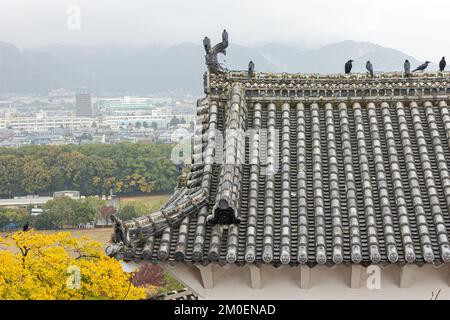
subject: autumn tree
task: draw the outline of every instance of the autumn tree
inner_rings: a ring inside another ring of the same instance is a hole
[[[145,289],[136,287],[131,281],[133,274],[124,273],[118,261],[105,255],[100,243],[92,241],[87,238],[72,238],[69,233],[56,233],[50,234],[38,233],[32,230],[27,232],[18,232],[0,240],[0,300],[64,300],[97,299],[112,299],[117,300],[146,298]]]
[[[170,157],[172,146],[163,144],[120,143],[115,145],[92,144],[79,146],[75,145],[51,146],[27,146],[15,149],[9,148],[0,148],[0,196],[8,197],[32,194],[51,194],[55,191],[66,190],[76,190],[85,195],[109,194],[111,191],[117,194],[128,194],[147,193],[155,191],[172,191],[176,183],[178,172]]]

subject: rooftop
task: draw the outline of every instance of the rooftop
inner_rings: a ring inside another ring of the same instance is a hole
[[[450,78],[448,73],[422,73],[407,77],[399,73],[381,74],[371,78],[363,74],[343,75],[320,75],[249,73],[231,71],[205,74],[204,80],[206,96],[198,101],[193,165],[190,173],[161,210],[148,216],[116,224],[115,243],[108,250],[111,255],[130,260],[160,261],[208,264],[214,262],[220,264],[295,265],[378,264],[440,264],[450,262],[450,245],[447,237],[450,226],[450,115],[449,111]]]

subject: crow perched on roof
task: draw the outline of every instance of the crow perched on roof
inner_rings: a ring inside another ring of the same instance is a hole
[[[427,68],[429,63],[431,63],[430,61],[426,61],[426,62],[418,67],[414,70],[412,71],[414,72],[419,71],[423,71]]]
[[[372,77],[374,76],[373,67],[372,63],[369,61],[367,61],[366,65],[366,69],[367,69],[371,76]]]
[[[405,60],[404,65],[404,70],[406,75],[408,76],[410,73],[411,68],[411,64],[410,64],[409,60]]]
[[[352,69],[352,62],[355,62],[352,60],[348,60],[345,65],[345,74],[350,74]]]
[[[256,65],[252,62],[254,61],[250,61],[248,67],[248,72],[250,76],[252,76],[254,72],[255,66]]]
[[[23,227],[23,232],[25,232],[29,230],[30,228],[29,222],[27,221],[25,225]]]
[[[204,39],[203,38],[203,43],[206,53],[210,53],[209,52],[211,48],[211,42],[210,40],[206,35]]]
[[[227,29],[224,29],[222,35],[222,39],[225,43],[225,41],[228,42],[228,34],[226,30]]]
[[[444,71],[446,66],[446,62],[445,57],[442,57],[442,58],[439,64],[440,71],[442,72]]]

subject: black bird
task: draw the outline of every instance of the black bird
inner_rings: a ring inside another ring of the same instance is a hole
[[[367,61],[366,65],[366,69],[367,69],[371,76],[372,77],[374,76],[373,67],[372,63],[369,61]]]
[[[442,58],[439,64],[440,71],[442,72],[444,71],[446,66],[446,62],[445,57],[442,57]]]
[[[176,167],[180,174],[182,174],[183,169],[185,165],[183,160],[180,161],[180,162],[176,164]]]
[[[406,75],[408,76],[410,73],[411,68],[411,64],[410,64],[409,60],[405,60],[404,65],[404,70]]]
[[[210,53],[209,52],[211,48],[211,42],[210,40],[206,35],[204,39],[203,38],[203,43],[206,53]]]
[[[350,60],[346,62],[345,67],[345,74],[350,74],[352,69],[352,62],[355,62],[352,60]]]
[[[227,29],[224,29],[222,35],[222,41],[224,42],[228,42],[228,34],[226,30]]]
[[[252,62],[254,61],[250,61],[248,67],[248,72],[250,76],[252,76],[254,72],[255,66],[256,65]]]
[[[431,63],[430,61],[426,61],[426,62],[418,67],[414,70],[412,71],[414,72],[418,71],[422,71],[422,72],[427,68],[429,63]]]
[[[28,231],[30,226],[28,220],[25,225],[23,227],[23,232],[24,232]]]

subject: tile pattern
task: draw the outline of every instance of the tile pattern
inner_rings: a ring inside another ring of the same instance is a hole
[[[298,97],[289,99],[264,95],[256,98],[246,90],[246,83],[236,82],[220,94],[210,94],[199,103],[194,152],[194,164],[186,185],[177,191],[162,212],[169,219],[174,216],[167,213],[173,210],[190,211],[175,218],[164,229],[150,228],[155,214],[125,223],[126,244],[124,250],[128,259],[156,261],[183,261],[188,264],[217,262],[221,264],[269,263],[280,265],[361,263],[436,264],[450,262],[450,246],[448,235],[450,224],[450,113],[447,95],[405,97],[392,93],[391,98],[375,101],[359,98],[331,101]],[[223,134],[223,151],[218,146]]]

